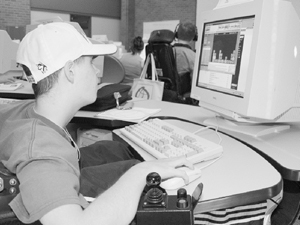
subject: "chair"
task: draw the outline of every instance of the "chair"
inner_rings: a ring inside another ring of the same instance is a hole
[[[0,224],[16,224],[12,221],[18,220],[17,219],[15,215],[8,205],[11,200],[16,196],[19,191],[19,184],[17,179],[15,175],[9,172],[4,166],[2,162],[0,162]]]
[[[119,60],[113,56],[107,55],[104,56],[103,71],[103,76],[101,80],[102,83],[121,83],[125,76],[125,70],[123,66]],[[102,62],[100,61],[100,57],[99,57],[94,60],[94,64],[101,70],[102,70],[102,65],[101,67]]]
[[[19,193],[19,183],[17,179],[16,175],[10,172],[6,169],[1,161],[0,162],[0,225],[23,225],[23,223],[18,220],[14,213],[9,206],[9,202]],[[31,224],[33,225],[40,225],[42,224],[38,221],[33,223]]]
[[[179,76],[177,69],[175,57],[172,45],[171,44],[174,38],[170,38],[170,36],[174,36],[174,32],[167,30],[159,30],[151,32],[150,38],[146,47],[146,55],[153,53],[155,64],[157,69],[161,69],[162,73],[159,79],[165,83],[163,98],[162,100],[165,101],[184,103],[190,104],[186,100],[185,95],[190,92],[191,88],[191,82],[189,73]],[[150,65],[147,70],[149,80],[152,77]],[[167,35],[164,35],[164,32],[167,32]]]

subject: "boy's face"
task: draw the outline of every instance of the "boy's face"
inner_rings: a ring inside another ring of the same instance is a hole
[[[82,56],[82,59],[77,63],[75,65],[77,76],[77,89],[81,95],[80,96],[81,99],[85,105],[93,103],[96,100],[97,96],[99,77],[98,79],[100,71],[93,63],[93,57],[91,56]]]

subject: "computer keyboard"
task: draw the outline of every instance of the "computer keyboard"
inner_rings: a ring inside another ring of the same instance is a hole
[[[156,118],[136,124],[124,127],[125,128],[120,129],[121,134],[140,147],[152,155],[157,159],[164,158],[176,157],[184,155],[194,164],[204,161],[210,160],[218,157],[222,154],[223,150],[222,146],[220,145],[200,137],[162,120]]]

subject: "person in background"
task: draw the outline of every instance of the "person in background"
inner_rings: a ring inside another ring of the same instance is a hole
[[[120,60],[123,65],[125,69],[125,75],[124,80],[121,82],[127,84],[131,84],[133,83],[133,79],[136,78],[140,77],[142,70],[144,62],[143,58],[140,55],[144,48],[144,43],[141,37],[137,35],[132,41],[129,53],[124,53],[120,59]]]
[[[188,184],[188,175],[177,167],[186,166],[193,170],[193,164],[183,157],[140,162],[132,157],[131,152],[119,143],[114,141],[96,142],[92,147],[88,146],[83,149],[79,149],[66,129],[67,125],[79,109],[95,101],[97,96],[99,71],[93,63],[93,59],[99,55],[113,54],[117,49],[115,45],[91,43],[77,23],[55,22],[39,26],[24,37],[21,42],[17,54],[17,61],[22,67],[34,90],[35,100],[24,100],[0,106],[0,155],[1,163],[10,171],[16,175],[20,183],[20,191],[17,195],[9,204],[19,220],[27,224],[39,221],[44,225],[80,225],[84,224],[127,225],[132,221],[135,215],[141,194],[146,184],[146,176],[152,172],[157,172],[163,180],[174,177],[182,177]],[[89,204],[84,197],[86,194],[96,198]]]
[[[174,44],[173,45],[174,55],[176,59],[177,69],[179,76],[182,76],[188,73],[190,77],[190,82],[192,82],[192,80],[195,58],[195,52],[192,48],[191,46],[192,42],[196,40],[197,38],[197,28],[192,22],[188,21],[179,24],[175,32],[175,39],[177,39],[176,43]]]

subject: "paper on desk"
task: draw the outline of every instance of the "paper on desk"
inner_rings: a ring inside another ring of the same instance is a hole
[[[0,91],[12,91],[16,90],[21,87],[22,87],[22,83],[12,83],[8,84],[0,84]]]
[[[217,5],[214,9],[216,9],[226,7],[235,5],[240,4],[247,2],[250,2],[254,0],[219,0],[218,4]]]
[[[138,123],[159,112],[162,109],[149,109],[145,108],[133,107],[132,109],[126,110],[119,110],[115,108],[96,114],[95,117],[97,117],[105,119],[112,119],[126,121]]]

